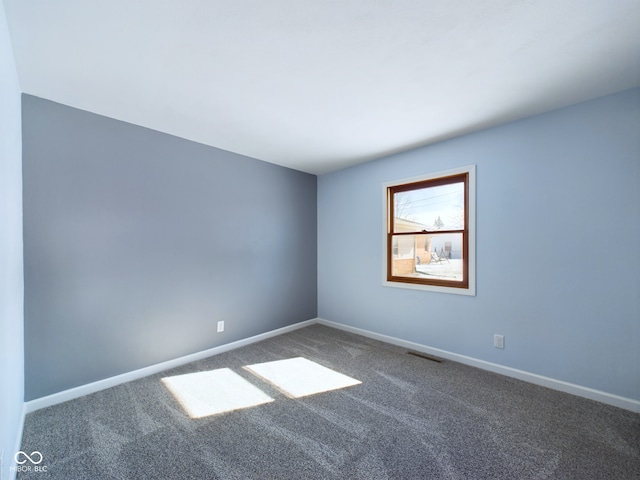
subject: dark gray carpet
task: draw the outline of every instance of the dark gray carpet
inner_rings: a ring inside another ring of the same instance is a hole
[[[327,479],[621,479],[640,478],[640,418],[638,414],[451,362],[438,363],[407,354],[404,349],[320,325],[316,325],[29,414],[25,423],[22,451],[41,451],[46,472],[19,473],[19,479]],[[162,377],[228,367],[276,400],[263,405],[192,420],[163,384]],[[246,365],[301,356],[361,381],[360,385],[295,399],[241,368]]]

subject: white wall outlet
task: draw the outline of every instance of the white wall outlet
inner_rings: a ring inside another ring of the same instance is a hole
[[[217,324],[217,332],[219,333],[224,331],[224,321],[218,321]]]
[[[494,336],[494,347],[497,348],[504,349],[504,335],[500,335],[496,334]]]

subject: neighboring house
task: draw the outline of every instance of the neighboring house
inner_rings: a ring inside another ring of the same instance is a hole
[[[435,252],[436,258],[445,257],[451,259],[460,259],[462,255],[462,243],[459,235],[453,234],[441,234],[433,235],[429,233],[438,231],[434,227],[403,218],[395,217],[395,232],[409,232],[424,231],[426,235],[397,236],[393,240],[392,251],[393,271],[395,275],[411,275],[417,272],[416,265],[431,262]]]
[[[392,258],[393,266],[392,270],[395,275],[410,275],[416,272],[416,264],[424,262],[429,263],[431,258],[431,237],[426,235],[394,236],[392,248]],[[402,218],[397,217],[394,219],[396,232],[411,231],[428,231],[433,228],[417,222]]]

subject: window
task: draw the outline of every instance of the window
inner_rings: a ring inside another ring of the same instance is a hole
[[[385,203],[384,261],[384,285],[392,286],[475,295],[475,165],[463,168],[426,176],[388,183],[383,186]]]

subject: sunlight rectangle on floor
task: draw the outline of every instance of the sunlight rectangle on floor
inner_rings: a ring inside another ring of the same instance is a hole
[[[360,384],[360,381],[335,371],[302,357],[268,362],[246,366],[244,368],[272,384],[288,396],[297,398],[352,386]]]
[[[174,396],[191,418],[199,418],[240,409],[261,405],[273,401],[273,399],[239,375],[228,368],[199,372],[162,378],[162,382]]]

